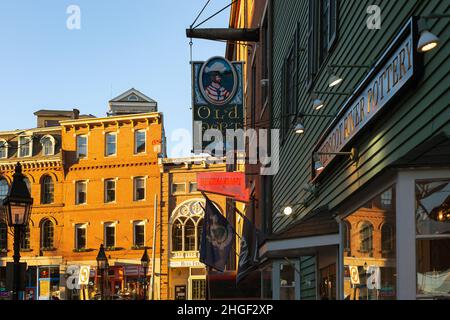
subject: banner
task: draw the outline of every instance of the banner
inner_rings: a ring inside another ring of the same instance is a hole
[[[222,149],[227,145],[226,137],[226,130],[230,129],[234,130],[243,129],[244,120],[243,87],[243,62],[230,62],[226,59],[222,57],[214,57],[205,62],[192,62],[193,88],[193,106],[194,138],[193,145],[195,154],[206,153],[211,153],[211,148],[206,148],[212,144],[214,144]],[[204,141],[204,132],[209,129],[218,129],[222,134],[223,140],[212,139]]]
[[[242,202],[249,202],[250,198],[250,194],[249,190],[246,186],[246,180],[245,173],[241,172],[203,172],[197,174],[197,190],[232,197],[234,200]]]
[[[251,272],[257,268],[259,260],[258,253],[259,248],[258,241],[258,234],[257,230],[251,221],[246,217],[242,215],[243,219],[244,218],[242,235],[240,243],[240,249],[238,269],[237,273],[236,282],[237,284],[241,281]],[[254,210],[253,201],[247,212],[251,212]]]
[[[234,231],[231,225],[210,200],[206,197],[206,203],[204,221],[201,239],[200,254],[200,261],[206,265],[219,271],[224,272],[234,238]]]

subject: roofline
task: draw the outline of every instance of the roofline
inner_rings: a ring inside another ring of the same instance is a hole
[[[61,126],[55,126],[51,127],[45,127],[37,128],[25,129],[21,129],[6,131],[0,131],[0,135],[25,135],[28,133],[41,132],[45,132],[49,131],[51,132],[56,131],[60,131],[62,130]]]
[[[115,121],[126,120],[143,119],[151,117],[152,118],[162,118],[162,113],[158,112],[153,112],[149,113],[135,114],[128,115],[124,115],[114,116],[99,118],[89,118],[73,120],[68,120],[60,121],[61,127],[80,124],[95,123],[110,122]]]

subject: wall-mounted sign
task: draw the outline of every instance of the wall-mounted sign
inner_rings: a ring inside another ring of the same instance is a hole
[[[90,266],[80,266],[79,272],[79,276],[78,283],[81,285],[87,285],[89,284],[90,272]]]
[[[342,152],[362,129],[366,127],[375,117],[378,114],[388,106],[399,93],[403,89],[413,80],[417,73],[419,63],[417,54],[415,49],[416,38],[415,25],[411,19],[375,66],[354,93],[345,104],[332,124],[321,139],[315,152],[322,153],[331,153]],[[328,154],[329,155],[320,155],[321,162],[325,169],[336,156]],[[314,176],[320,175],[320,172],[314,172]]]
[[[206,266],[202,263],[198,261],[188,260],[184,260],[182,261],[170,261],[170,267],[173,268],[177,268],[194,267],[204,267]]]
[[[223,135],[224,144],[226,145],[226,130],[231,129],[235,130],[243,128],[244,113],[243,96],[243,82],[242,78],[243,70],[243,62],[230,62],[226,59],[222,57],[214,57],[205,62],[192,62],[193,88],[193,110],[194,132],[194,153],[200,153],[207,152],[206,147],[215,141],[203,141],[203,135],[207,129],[217,129],[221,131]],[[196,130],[196,125],[202,130]]]
[[[352,285],[359,285],[360,283],[359,273],[358,268],[357,266],[349,266],[351,282]]]
[[[246,202],[250,202],[250,192],[246,185],[245,173],[241,172],[215,172],[211,173],[197,173],[197,190],[202,191],[209,192],[230,197],[237,201]]]

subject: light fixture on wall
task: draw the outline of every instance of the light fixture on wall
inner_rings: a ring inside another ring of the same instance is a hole
[[[357,161],[357,150],[353,147],[350,152],[318,152],[314,153],[313,157],[314,165],[314,169],[316,172],[324,170],[324,166],[320,158],[321,155],[326,155],[345,156],[349,156],[350,160],[355,161]]]
[[[325,106],[324,102],[319,98],[318,99],[318,95],[330,95],[345,96],[349,96],[350,94],[351,93],[344,92],[340,92],[322,91],[314,91],[312,96],[313,104],[313,109],[317,111],[321,109]]]
[[[294,127],[294,132],[299,135],[301,135],[305,133],[306,129],[304,125],[303,118],[308,117],[314,117],[333,118],[337,115],[331,114],[311,114],[299,113],[298,115],[297,113],[297,118],[296,123]]]
[[[293,212],[293,208],[290,206],[286,206],[283,210],[283,214],[286,216],[290,216]]]
[[[298,120],[294,128],[294,132],[297,134],[304,134],[305,130],[305,128],[302,122],[300,121],[302,120]]]
[[[346,65],[342,64],[340,65],[336,64],[332,64],[328,67],[328,71],[329,77],[328,84],[329,88],[335,87],[336,86],[340,84],[344,79],[338,75],[336,74],[335,70],[341,68],[363,69],[370,69],[371,65],[356,65],[358,64]]]
[[[450,18],[450,14],[430,14],[432,15],[422,16],[419,19],[418,24],[420,36],[417,47],[417,51],[421,53],[427,52],[437,47],[440,41],[438,37],[430,31],[426,21],[432,19]]]

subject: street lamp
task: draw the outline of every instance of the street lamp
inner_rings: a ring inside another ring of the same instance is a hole
[[[141,259],[141,266],[143,267],[144,271],[144,284],[143,282],[144,288],[144,300],[146,300],[147,296],[147,275],[150,259],[147,252],[147,248],[145,246],[145,250]],[[152,289],[153,291],[153,288]]]
[[[104,300],[104,287],[105,275],[105,271],[108,267],[108,261],[107,257],[105,253],[104,246],[102,243],[100,246],[99,252],[96,258],[97,262],[97,267],[100,272],[101,276],[100,286],[101,294],[101,300]]]
[[[7,196],[3,201],[3,205],[5,209],[9,227],[14,228],[14,256],[13,254],[14,263],[13,299],[18,301],[18,293],[20,285],[20,280],[19,276],[20,270],[20,246],[21,234],[28,225],[31,213],[31,209],[33,202],[33,198],[31,198],[30,192],[25,182],[20,163],[16,163],[15,172],[13,176],[13,180],[11,188]]]

